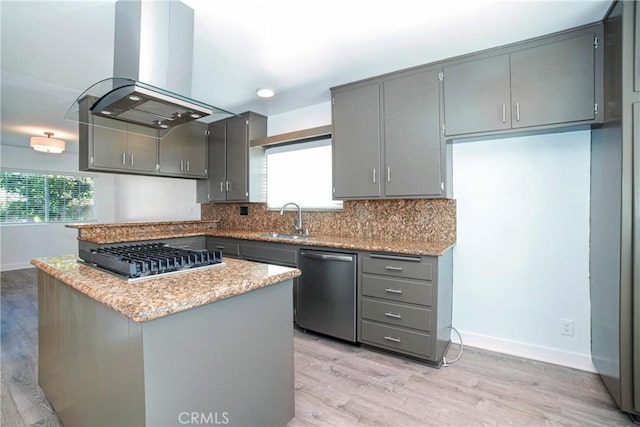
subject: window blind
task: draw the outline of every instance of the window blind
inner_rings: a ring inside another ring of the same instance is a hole
[[[85,221],[94,219],[93,207],[94,203],[94,178],[79,176],[55,175],[0,171],[0,224],[54,222]]]

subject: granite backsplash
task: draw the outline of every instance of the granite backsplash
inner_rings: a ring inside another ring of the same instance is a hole
[[[364,200],[344,201],[343,211],[303,211],[303,224],[312,234],[364,238],[400,239],[435,241],[456,241],[456,201],[452,199],[403,199],[401,200]],[[268,210],[266,204],[246,203],[230,203],[226,204],[201,204],[201,217],[203,221],[219,220],[218,230],[245,230],[268,231],[283,233],[294,233],[293,222],[297,213],[288,210],[284,215],[280,215],[279,210]],[[248,215],[240,215],[240,206],[248,206]]]

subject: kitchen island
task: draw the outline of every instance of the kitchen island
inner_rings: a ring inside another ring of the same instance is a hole
[[[283,425],[294,416],[292,280],[301,273],[296,269],[225,258],[226,266],[162,277],[131,283],[77,262],[76,255],[32,260],[38,270],[39,334],[39,384],[65,425],[177,425],[186,424]]]

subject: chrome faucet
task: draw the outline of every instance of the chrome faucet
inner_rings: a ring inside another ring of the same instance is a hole
[[[292,205],[296,207],[298,211],[298,218],[296,221],[294,218],[294,228],[297,233],[302,235],[306,232],[303,228],[302,217],[302,211],[299,205],[293,202],[289,202],[282,206],[280,213],[282,216],[287,206]]]

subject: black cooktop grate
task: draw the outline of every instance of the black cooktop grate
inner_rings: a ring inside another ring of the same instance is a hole
[[[222,251],[196,250],[172,247],[164,243],[151,243],[149,244],[137,244],[105,247],[96,249],[80,249],[79,255],[85,262],[129,278],[137,278],[168,273],[214,265],[222,263]]]

